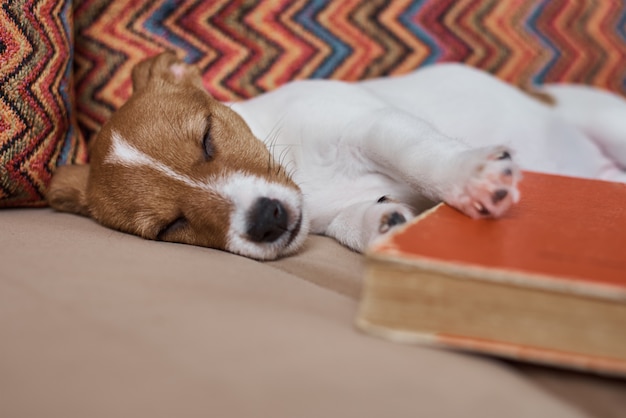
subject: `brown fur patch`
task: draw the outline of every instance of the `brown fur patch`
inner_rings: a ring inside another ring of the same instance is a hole
[[[87,183],[89,174],[89,165],[68,165],[59,167],[53,177],[46,196],[48,202],[50,206],[59,211],[79,214],[85,216],[89,216],[88,206],[86,196]]]
[[[546,105],[551,106],[555,106],[557,102],[555,97],[545,92],[537,90],[538,89],[528,86],[524,87],[519,87],[521,91],[536,100]]]
[[[50,204],[57,209],[91,216],[103,225],[150,239],[161,238],[165,240],[224,249],[230,221],[231,203],[207,189],[192,185],[218,180],[235,172],[244,172],[299,190],[283,170],[278,169],[265,145],[255,137],[241,117],[229,108],[215,100],[204,90],[198,71],[176,60],[174,54],[166,53],[136,65],[132,75],[135,91],[133,95],[110,119],[102,128],[91,148],[90,167],[60,169],[54,180],[50,195]],[[109,158],[114,132],[142,154],[189,180],[181,181],[149,165],[129,164]],[[207,162],[203,142],[209,128],[212,153]],[[176,221],[177,227],[170,232],[166,227]]]

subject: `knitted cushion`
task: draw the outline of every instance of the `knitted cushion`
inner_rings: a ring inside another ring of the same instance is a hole
[[[508,81],[523,85],[548,81],[582,82],[624,93],[626,74],[625,3],[619,0],[536,0],[514,1],[488,0],[351,0],[339,1],[285,0],[263,1],[237,0],[157,0],[149,2],[130,0],[84,0],[76,10],[77,40],[77,89],[80,127],[90,138],[113,110],[121,105],[131,93],[130,70],[135,63],[166,48],[178,51],[180,56],[202,68],[206,88],[219,99],[232,100],[251,97],[294,79],[309,78],[331,78],[349,80],[404,73],[426,64],[447,61],[460,61],[487,70]]]
[[[2,2],[0,11],[0,207],[17,206],[39,206],[44,204],[43,196],[52,174],[58,164],[84,162],[86,158],[85,144],[78,134],[71,106],[72,99],[71,82],[71,11],[71,1],[46,0],[34,1],[19,0]]]

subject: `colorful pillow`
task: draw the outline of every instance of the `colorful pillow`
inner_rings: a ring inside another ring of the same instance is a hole
[[[87,157],[85,143],[78,131],[72,107],[72,1],[43,0],[39,2],[23,1],[2,2],[0,9],[0,162],[0,207],[31,206],[45,206],[44,194],[57,164],[85,162]]]
[[[130,70],[135,63],[164,49],[175,50],[190,63],[195,63],[202,68],[206,87],[219,100],[233,100],[250,97],[274,88],[290,80],[305,78],[332,78],[350,80],[404,73],[426,64],[445,61],[460,61],[487,70],[506,80],[522,86],[547,81],[561,81],[587,83],[624,93],[626,74],[625,58],[626,44],[622,23],[626,20],[626,4],[620,1],[538,0],[511,2],[496,0],[400,0],[306,1],[279,0],[271,1],[229,0],[213,1],[187,0],[157,0],[148,3],[134,0],[85,0],[76,8],[77,94],[80,128],[90,139],[112,112],[130,96]]]

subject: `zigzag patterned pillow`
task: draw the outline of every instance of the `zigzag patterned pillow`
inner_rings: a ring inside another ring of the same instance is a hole
[[[176,50],[180,56],[202,68],[206,87],[219,100],[233,100],[250,97],[274,88],[290,80],[304,78],[330,78],[350,80],[408,72],[423,65],[445,61],[459,61],[484,69],[521,86],[548,81],[579,82],[603,87],[622,93],[626,92],[626,38],[624,34],[626,4],[620,0],[531,0],[521,1],[481,0],[358,0],[342,1],[284,0],[262,1],[240,0],[157,0],[149,2],[133,0],[83,0],[75,12],[76,25],[77,101],[80,128],[89,139],[113,111],[131,94],[130,69],[141,59],[166,49]]]
[[[87,157],[85,144],[78,132],[72,110],[71,68],[72,46],[72,5],[70,0],[61,1],[53,0],[31,1],[20,0],[2,2],[0,9],[0,162],[0,207],[31,206],[41,206],[45,204],[44,195],[52,174],[58,164],[85,162]]]

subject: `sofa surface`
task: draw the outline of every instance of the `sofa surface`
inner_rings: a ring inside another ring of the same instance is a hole
[[[5,417],[247,417],[575,417],[623,417],[626,410],[626,381],[513,363],[467,354],[387,342],[358,332],[353,324],[362,277],[362,257],[323,237],[311,236],[301,254],[266,264],[212,249],[151,241],[103,228],[90,219],[54,212],[48,209],[15,209],[0,211],[0,416]]]

